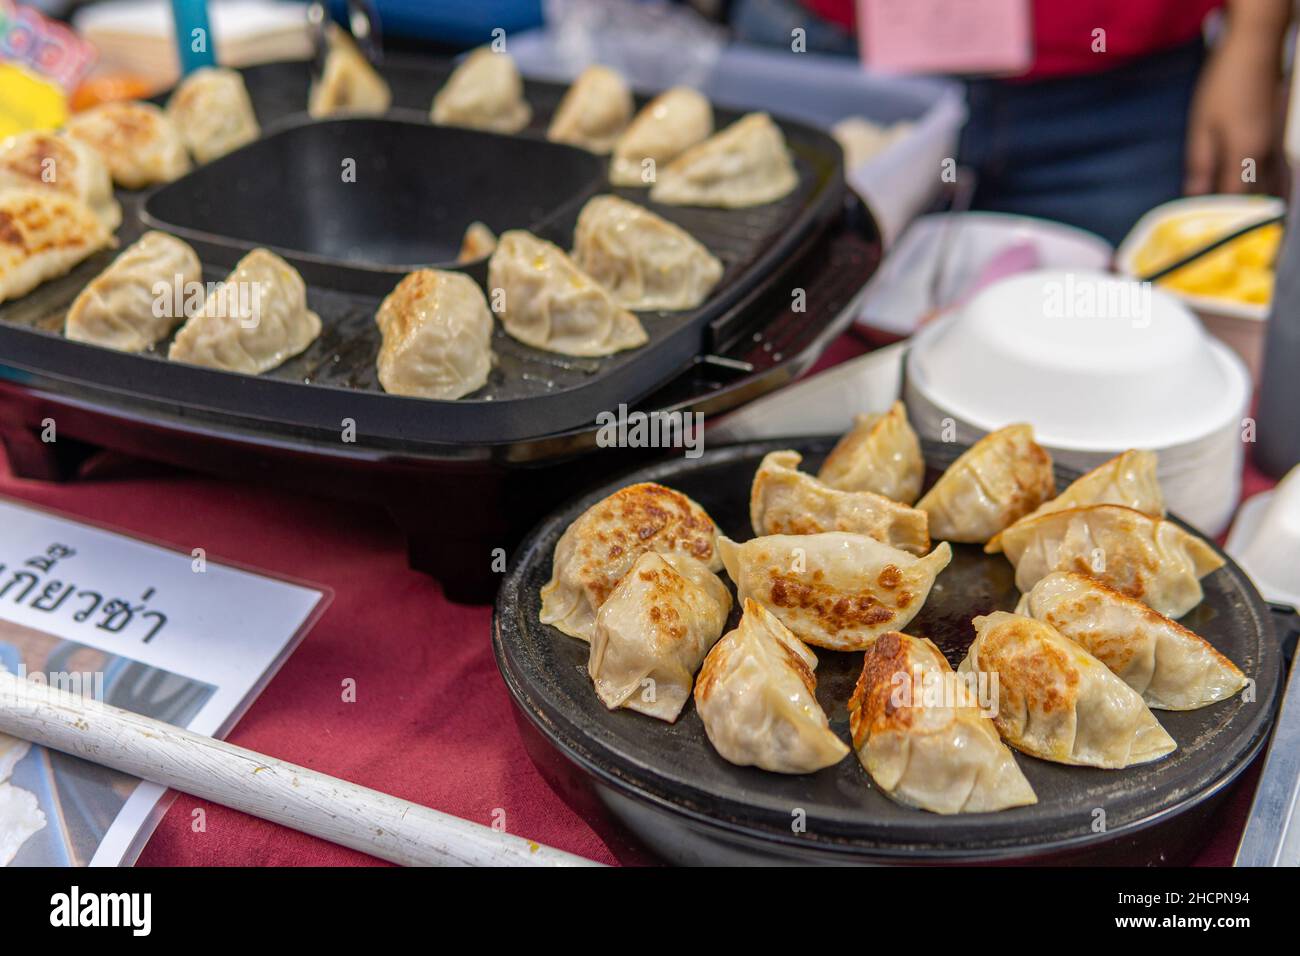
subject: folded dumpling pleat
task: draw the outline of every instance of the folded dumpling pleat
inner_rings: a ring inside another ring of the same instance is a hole
[[[754,600],[745,599],[740,625],[722,638],[707,655],[695,687],[695,703],[711,744],[726,761],[743,766],[756,766],[769,771],[792,774],[810,773],[838,763],[850,750],[830,729],[828,718],[815,697],[817,657],[773,615]]]
[[[328,51],[321,75],[309,90],[308,111],[311,116],[318,118],[336,115],[381,115],[387,111],[391,102],[391,91],[388,84],[365,57],[350,36],[336,25],[331,23],[327,32]]]
[[[271,369],[307,349],[321,332],[320,317],[307,308],[306,287],[299,273],[281,257],[261,247],[245,255],[223,283],[209,293],[200,312],[189,318],[177,334],[169,350],[170,360],[255,375]]]
[[[498,242],[497,237],[487,225],[479,221],[474,221],[466,228],[457,257],[457,262],[462,264],[479,260],[490,256],[496,249]]]
[[[236,70],[222,67],[203,67],[188,75],[179,85],[168,101],[167,112],[196,162],[204,165],[258,138],[260,130],[244,80]]]
[[[93,253],[113,244],[113,235],[87,205],[70,195],[47,189],[11,189],[0,194],[0,302],[18,298],[50,279],[63,275]]]
[[[111,264],[82,290],[68,310],[65,327],[66,338],[127,352],[140,352],[162,340],[186,318],[183,309],[175,307],[186,300],[188,288],[202,281],[202,268],[198,256],[186,242],[162,232],[150,231],[124,250]]]
[[[0,192],[12,189],[52,190],[73,197],[88,206],[110,233],[120,225],[123,211],[114,197],[112,179],[104,161],[94,149],[75,138],[37,131],[28,131],[12,136],[0,143]]]
[[[1157,455],[1150,451],[1129,450],[1113,458],[1077,479],[1058,496],[1041,505],[1031,513],[1019,519],[1018,524],[1051,512],[1100,504],[1113,504],[1125,506],[1157,518],[1164,517],[1165,511],[1162,491],[1157,478]],[[992,538],[985,547],[986,554],[1001,552],[1001,532]]]
[[[605,288],[576,266],[560,248],[521,229],[504,232],[490,260],[488,279],[490,294],[502,298],[501,317],[506,332],[523,343],[547,351],[576,356],[603,356],[645,344],[649,340],[638,318],[617,304]]]
[[[689,87],[674,87],[657,96],[639,111],[615,145],[609,171],[610,183],[617,186],[648,186],[656,181],[658,169],[695,144],[705,140],[713,131],[713,115],[711,106],[705,97]]]
[[[173,181],[190,170],[190,162],[185,143],[177,127],[163,110],[153,104],[139,101],[110,101],[71,115],[66,124],[66,134],[92,147],[105,162],[115,183],[127,189],[139,189],[153,184]]]
[[[587,668],[600,698],[610,710],[623,707],[673,723],[690,696],[695,675],[708,652],[720,636],[731,608],[731,594],[716,574],[701,562],[681,552],[661,554],[650,552],[641,554],[596,613]]]
[[[383,338],[377,361],[379,381],[387,393],[448,400],[467,395],[485,385],[491,366],[492,317],[479,285],[464,274],[424,269],[408,274],[383,301],[375,317]]]
[[[1143,702],[1142,697],[1082,647],[1043,622],[1003,611],[973,619],[977,634],[958,672],[997,676],[998,702],[994,722],[1005,740],[1020,751],[1054,762],[1114,769],[1153,761],[1175,750],[1177,745]]]
[[[720,536],[718,545],[725,567],[737,587],[739,599],[751,598],[764,606],[806,643],[841,651],[862,650],[882,632],[904,628],[924,605],[937,576],[951,561],[952,549],[946,542],[920,558],[860,534],[831,532],[808,535],[769,535],[740,544]]]
[[[533,112],[524,97],[522,80],[512,57],[507,52],[497,52],[488,47],[480,47],[472,52],[453,72],[434,98],[430,113],[431,120],[436,124],[472,128],[507,134],[516,133],[528,125]]]
[[[792,192],[798,184],[798,178],[781,130],[766,113],[750,113],[715,135],[683,152],[658,172],[650,199],[664,204],[740,208],[773,202]]]
[[[751,522],[756,535],[805,535],[836,531],[864,534],[885,544],[918,555],[924,555],[931,549],[926,513],[868,491],[848,492],[831,488],[797,468],[802,457],[795,451],[776,451],[765,456],[753,479],[750,501]]]
[[[624,308],[637,311],[693,309],[702,303],[723,274],[723,264],[686,231],[636,204],[611,195],[600,195],[588,201],[581,211],[575,231],[573,257],[575,264],[609,291],[615,302]]]
[[[1016,570],[1016,584],[1021,592],[1029,592],[1038,581],[1054,571],[1072,571],[1087,575],[1171,618],[1181,617],[1203,600],[1200,578],[1224,565],[1223,559],[1206,543],[1170,521],[1149,516],[1132,509],[1115,505],[1097,505],[1049,513],[1008,529],[1001,539],[1005,554]]]
[[[848,706],[853,745],[864,768],[884,793],[901,803],[938,813],[987,812],[1037,803],[1037,797],[990,719],[979,707],[978,690],[967,686],[930,641],[891,631],[878,637],[865,652],[862,671]]]
[[[936,539],[961,542],[984,542],[1043,503],[1055,493],[1055,481],[1050,454],[1035,442],[1031,426],[1021,424],[1006,427],[986,435],[960,456],[915,506],[930,515],[930,533]]]
[[[608,154],[630,122],[634,106],[632,96],[624,79],[617,71],[605,66],[592,65],[579,75],[560,102],[548,128],[547,139],[577,146],[598,154]]]
[[[1023,597],[1016,613],[1026,614],[1051,625],[1063,635],[1081,645],[1142,696],[1149,708],[1188,711],[1230,698],[1246,686],[1245,675],[1202,637],[1142,604],[1082,574],[1056,572],[1042,579]]]
[[[715,546],[717,532],[713,521],[698,504],[684,494],[655,483],[638,483],[621,489],[585,510],[561,536],[554,551],[552,579],[541,590],[540,621],[581,640],[590,641],[596,613],[639,556],[648,552],[664,554],[683,553],[703,563],[712,572],[723,567]]]
[[[913,504],[920,495],[925,473],[925,466],[918,437],[908,421],[903,403],[896,401],[886,413],[877,415],[857,415],[853,428],[840,439],[824,462],[818,474],[820,480],[831,487],[846,491],[869,491],[909,505]]]

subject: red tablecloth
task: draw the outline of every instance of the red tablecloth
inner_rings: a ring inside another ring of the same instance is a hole
[[[451,604],[434,581],[407,568],[404,541],[378,510],[213,479],[106,454],[94,460],[77,483],[55,485],[16,480],[0,452],[0,493],[124,529],[184,549],[204,547],[208,555],[316,582],[334,589],[334,602],[228,738],[234,743],[487,825],[503,813],[507,830],[605,863],[652,862],[592,799],[571,807],[542,780],[523,748],[490,648],[490,607]],[[179,794],[141,856],[141,865],[360,865],[378,862],[366,856]],[[1233,857],[1254,788],[1257,766],[1246,775],[1218,818],[1217,829],[1198,862],[1227,865]],[[822,368],[863,351],[861,343],[845,335],[818,364]],[[1247,470],[1246,495],[1268,486],[1267,478]],[[357,702],[342,702],[342,681],[356,680]],[[206,832],[192,831],[193,809],[206,809]]]

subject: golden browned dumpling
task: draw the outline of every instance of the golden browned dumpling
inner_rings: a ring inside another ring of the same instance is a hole
[[[695,144],[707,138],[713,131],[713,114],[708,99],[689,87],[674,87],[657,96],[638,113],[615,145],[609,171],[610,182],[617,186],[649,186],[656,181],[658,169]]]
[[[607,67],[593,64],[581,73],[566,93],[555,113],[547,132],[548,139],[581,147],[598,154],[608,154],[631,119],[634,104],[631,93],[621,74]]]
[[[0,143],[0,192],[11,189],[52,190],[72,197],[86,204],[110,232],[121,224],[122,210],[112,193],[112,181],[107,168],[98,153],[77,139],[45,132],[29,131],[12,136]]]
[[[732,208],[743,208],[773,202],[791,193],[798,184],[798,178],[781,130],[766,113],[750,113],[710,138],[689,148],[659,170],[650,196],[654,201],[667,204]]]
[[[530,123],[532,111],[524,96],[522,79],[512,58],[505,52],[496,52],[488,47],[480,47],[471,53],[454,71],[433,101],[430,116],[435,124],[474,128],[500,133],[517,133]]]
[[[158,183],[172,182],[190,170],[190,161],[180,132],[162,109],[150,103],[135,101],[111,101],[72,115],[65,124],[67,134],[94,149],[105,162],[115,183],[123,188],[138,189]]]
[[[256,139],[261,133],[249,95],[242,77],[236,70],[220,67],[203,67],[184,77],[167,103],[168,116],[178,129],[189,152],[199,164],[208,163]]]
[[[466,228],[457,258],[457,263],[473,262],[491,255],[495,251],[498,241],[496,236],[489,227],[479,221],[474,221]]]
[[[337,115],[381,115],[387,111],[391,102],[391,92],[388,84],[361,52],[350,36],[335,24],[330,24],[327,35],[329,49],[320,78],[312,86],[309,92],[308,111],[311,116],[319,118]]]
[[[93,253],[114,243],[112,234],[90,208],[78,199],[57,191],[45,189],[13,189],[0,194],[0,302],[18,298],[50,279],[63,275]]]
[[[904,405],[896,401],[885,414],[856,416],[854,427],[839,440],[821,467],[817,477],[828,486],[845,491],[869,491],[908,505],[913,504],[920,495],[925,473],[925,466],[918,437],[908,422]]]

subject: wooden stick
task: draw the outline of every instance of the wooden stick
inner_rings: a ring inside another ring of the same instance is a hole
[[[592,861],[205,736],[40,683],[0,672],[0,731],[13,736],[197,796],[376,857],[404,865],[535,866],[597,865]]]

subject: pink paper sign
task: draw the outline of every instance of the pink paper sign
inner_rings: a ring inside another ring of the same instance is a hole
[[[860,52],[863,62],[873,70],[892,73],[1011,74],[1025,72],[1034,61],[1029,0],[856,0]]]

